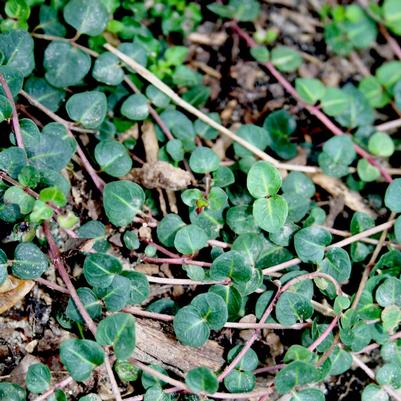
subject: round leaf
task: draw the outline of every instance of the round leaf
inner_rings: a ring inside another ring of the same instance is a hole
[[[66,104],[66,109],[68,114],[71,119],[79,123],[86,128],[98,128],[106,116],[107,108],[107,99],[103,92],[95,91],[88,91],[72,95]]]
[[[70,0],[64,8],[63,13],[64,18],[67,23],[75,28],[78,32],[92,36],[96,36],[101,34],[107,25],[108,17],[107,10],[100,0]]]
[[[107,317],[99,323],[96,333],[96,341],[103,346],[108,346],[112,345],[116,356],[118,360],[126,360],[134,353],[136,337],[135,336],[135,321],[134,317],[126,313],[118,313]]]
[[[216,294],[208,292],[203,294],[198,295],[192,300],[191,305],[197,309],[202,317],[207,323],[212,330],[220,330],[224,325],[227,321],[228,316],[227,313],[227,306],[222,297]]]
[[[121,107],[121,113],[126,117],[132,120],[136,121],[140,121],[145,119],[149,115],[149,111],[148,100],[144,95],[140,94],[135,94],[128,97],[123,103]]]
[[[125,146],[118,142],[113,140],[108,140],[106,141],[102,141],[98,143],[95,149],[95,158],[97,162],[100,166],[103,171],[110,175],[114,177],[120,177],[126,175],[131,170],[132,166],[132,161],[127,149]]]
[[[251,279],[252,275],[252,267],[248,264],[243,256],[237,251],[231,250],[221,255],[214,260],[210,269],[210,278],[213,280],[223,280],[226,278],[231,278],[235,284],[236,283],[246,282]]]
[[[249,172],[247,178],[247,187],[252,196],[256,198],[260,198],[268,196],[275,195],[278,191],[280,187],[282,182],[280,174],[278,170],[273,166],[267,162],[263,161],[260,161],[253,164]]]
[[[205,231],[197,225],[192,224],[183,227],[178,230],[175,236],[174,243],[175,248],[181,253],[185,255],[189,255],[193,254],[206,246],[207,246],[208,237]]]
[[[174,330],[178,340],[183,344],[195,347],[200,347],[206,343],[210,334],[210,329],[206,321],[201,315],[198,309],[191,305],[189,305],[180,309],[175,316],[173,322]]]
[[[213,150],[205,147],[197,147],[191,154],[189,161],[190,168],[196,173],[203,174],[209,173],[218,169],[220,164],[220,160]]]
[[[199,367],[190,370],[187,374],[185,378],[185,382],[188,387],[196,394],[203,393],[207,393],[211,394],[215,393],[218,389],[219,384],[215,375],[208,368],[204,367]]]
[[[104,362],[104,351],[96,342],[89,340],[70,339],[63,342],[60,347],[60,359],[61,361],[75,381],[84,381],[88,379],[95,368]]]
[[[12,270],[14,275],[22,279],[26,280],[39,278],[48,268],[49,262],[47,257],[35,244],[27,242],[28,243],[21,243],[16,247],[15,252],[14,262],[12,266]]]
[[[295,249],[299,258],[304,262],[319,263],[323,259],[325,246],[329,245],[332,239],[332,237],[330,233],[322,228],[314,227],[307,227],[297,232],[294,237],[294,241]]]
[[[399,178],[392,181],[387,188],[385,195],[384,202],[387,208],[391,210],[392,212],[399,213],[401,212],[401,178]]]
[[[116,274],[120,273],[122,270],[122,266],[120,262],[116,257],[103,253],[94,253],[87,256],[84,262],[83,271],[85,278],[90,285],[94,287],[98,287],[102,288],[107,287],[111,284]]]
[[[93,67],[92,76],[98,81],[104,83],[108,85],[119,85],[123,81],[124,77],[124,72],[120,65],[118,57],[111,53],[105,52],[100,55],[96,60]]]
[[[44,392],[48,389],[50,385],[51,375],[50,369],[45,365],[41,363],[36,363],[29,366],[26,377],[26,384],[27,388],[30,392],[38,394]]]
[[[142,206],[144,202],[145,198],[144,192],[140,186],[132,182],[126,181],[117,181],[106,184],[103,194],[103,205],[107,216],[111,223],[119,227],[127,225],[131,223]]]
[[[288,215],[288,206],[286,200],[282,197],[278,195],[274,195],[268,199],[262,198],[258,199],[254,202],[253,207],[253,216],[257,225],[267,232],[276,232],[280,230],[284,225]]]
[[[45,76],[48,82],[56,88],[62,88],[79,84],[89,71],[91,66],[91,57],[79,49],[73,46],[68,43],[55,41],[49,44],[45,51],[43,64],[47,72]]]

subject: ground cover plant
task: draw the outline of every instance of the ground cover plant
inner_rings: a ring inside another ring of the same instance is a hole
[[[338,2],[275,0],[241,0],[194,2],[183,0],[6,0],[0,9],[0,236],[0,401],[128,400],[137,401],[255,400],[260,401],[401,400],[401,182],[399,129],[401,125],[401,4],[398,0]]]

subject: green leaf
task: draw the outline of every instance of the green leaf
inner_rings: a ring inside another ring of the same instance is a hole
[[[301,386],[316,381],[318,377],[318,372],[314,365],[306,362],[300,361],[294,361],[289,364],[282,369],[278,372],[275,379],[275,383],[276,389],[279,394],[284,394],[288,392],[296,386]]]
[[[380,177],[380,172],[377,168],[372,165],[365,159],[359,159],[358,162],[357,167],[357,171],[358,175],[362,181],[366,182],[370,182],[375,181]]]
[[[235,206],[227,210],[226,219],[226,223],[230,228],[233,231],[237,234],[251,233],[255,233],[259,232],[259,228],[257,226],[252,213],[252,207],[247,205],[240,206]]]
[[[0,122],[2,122],[8,119],[12,116],[12,107],[10,103],[6,97],[2,95],[0,95]]]
[[[167,152],[171,157],[174,161],[182,161],[184,158],[184,150],[183,145],[181,141],[177,139],[172,139],[167,142],[166,146],[166,150]]]
[[[1,382],[0,385],[0,400],[5,401],[25,401],[27,396],[26,393],[25,389],[24,389],[20,386],[19,385],[6,382]]]
[[[9,0],[5,2],[5,6],[4,10],[7,16],[14,19],[26,20],[29,18],[30,12],[30,8],[25,1],[26,0]]]
[[[153,85],[149,85],[146,89],[146,95],[153,104],[157,107],[165,109],[170,103],[170,98],[165,94]],[[168,50],[171,49],[170,47]]]
[[[391,138],[388,134],[380,132],[375,132],[369,139],[368,148],[371,153],[377,156],[383,157],[387,157],[391,156],[394,152],[395,148],[393,140]]]
[[[395,84],[401,79],[401,61],[390,61],[388,62],[384,62],[376,71],[376,77],[380,84],[392,94],[394,89]]]
[[[100,166],[103,171],[110,175],[114,177],[120,177],[126,175],[131,170],[132,166],[132,161],[128,151],[126,147],[120,143],[116,141],[112,140],[106,140],[98,143],[95,149],[95,158],[97,162]]]
[[[49,187],[42,190],[41,190],[39,195],[39,199],[44,202],[50,202],[56,205],[56,206],[63,207],[67,204],[67,200],[64,194],[59,188],[55,187]]]
[[[234,250],[230,250],[216,258],[213,262],[209,272],[211,280],[223,280],[227,278],[232,279],[234,283],[242,283],[246,282],[250,280],[252,276],[252,267],[247,262],[241,253]]]
[[[147,118],[149,114],[149,108],[147,99],[144,95],[140,94],[135,94],[129,96],[123,103],[121,107],[121,113],[126,117],[130,119],[135,121],[139,121],[143,120]]]
[[[50,369],[45,365],[41,363],[36,363],[31,365],[30,365],[27,371],[26,380],[26,385],[28,390],[33,393],[38,394],[43,393],[49,389],[51,377]]]
[[[276,168],[269,163],[265,161],[259,161],[254,163],[248,173],[247,178],[247,187],[250,194],[256,198],[260,198],[268,196],[275,195],[278,191],[280,187],[282,182],[280,174],[277,168]]]
[[[3,201],[6,203],[14,204],[18,205],[21,214],[27,214],[31,212],[35,203],[35,199],[31,196],[26,193],[23,189],[19,187],[14,186],[7,189],[4,194]]]
[[[89,379],[93,370],[104,362],[104,351],[96,342],[89,340],[70,339],[72,340],[67,340],[61,343],[60,350],[60,359],[64,366],[75,381],[84,381]]]
[[[260,11],[260,5],[257,1],[253,0],[249,0],[245,2],[241,0],[230,0],[227,6],[220,3],[214,3],[207,5],[208,9],[220,16],[226,18],[228,18],[240,21],[251,21],[255,19],[258,15]]]
[[[70,118],[76,122],[87,128],[98,128],[105,118],[107,110],[107,99],[103,92],[96,91],[88,91],[72,95],[66,103],[66,109]]]
[[[249,348],[238,363],[234,368],[243,371],[249,371],[251,372],[256,369],[259,363],[258,357],[255,351],[251,348]],[[230,364],[241,351],[244,347],[242,345],[238,345],[232,348],[231,348],[227,355],[227,362]]]
[[[206,321],[201,315],[200,311],[195,306],[190,305],[180,309],[175,316],[173,322],[174,330],[178,340],[183,344],[195,347],[200,347],[206,343],[210,334],[210,329]]]
[[[63,24],[61,24],[58,18],[58,14],[56,9],[51,6],[46,5],[42,4],[39,11],[39,19],[41,28],[44,30],[45,34],[55,36],[64,37],[66,33],[66,29]]]
[[[65,94],[63,90],[55,88],[51,85],[43,78],[38,78],[31,75],[26,81],[24,85],[25,90],[28,94],[50,110],[54,112],[58,110],[60,103],[64,100]]]
[[[115,312],[120,310],[126,306],[129,302],[131,293],[131,281],[126,277],[119,275],[115,275],[110,286],[106,287],[95,287],[94,291],[97,296],[102,299],[108,311]]]
[[[396,305],[401,306],[401,280],[394,277],[390,277],[385,280],[376,290],[376,299],[379,305],[383,307],[387,307],[387,306],[395,304]]]
[[[227,321],[228,316],[227,307],[222,297],[216,294],[208,292],[209,293],[200,294],[193,298],[191,305],[196,308],[199,312],[201,316],[212,330],[220,330],[224,325]]]
[[[307,227],[297,232],[294,237],[294,241],[295,249],[299,258],[304,262],[318,263],[323,260],[325,246],[329,245],[332,239],[332,237],[330,233],[322,228],[314,227]]]
[[[97,394],[91,393],[83,397],[81,397],[80,396],[79,401],[101,401],[101,399]]]
[[[385,390],[381,389],[381,387],[375,384],[368,384],[364,389],[362,393],[362,401],[369,401],[373,400],[378,401],[389,401],[389,396]]]
[[[63,11],[63,15],[66,22],[77,30],[80,34],[86,34],[90,36],[96,36],[101,34],[107,25],[108,19],[108,15],[107,10],[100,0],[70,0],[64,8]]]
[[[258,46],[250,48],[250,52],[251,54],[254,59],[259,62],[262,63],[268,62],[270,59],[270,53],[266,46]]]
[[[336,346],[333,351],[330,355],[329,357],[331,364],[330,374],[333,375],[339,375],[345,372],[351,367],[352,363],[352,357],[350,353],[344,350],[337,346]]]
[[[256,377],[252,372],[246,371],[233,370],[229,375],[224,378],[224,384],[228,391],[232,393],[244,393],[251,392],[255,388],[256,382]]]
[[[383,107],[390,102],[390,98],[388,94],[376,78],[372,76],[370,76],[362,79],[359,83],[358,90],[365,96],[369,103],[371,107],[378,108]]]
[[[384,0],[382,7],[382,11],[385,24],[387,26],[396,34],[399,35],[401,34],[400,26],[399,25],[401,21],[400,10],[400,3],[396,0]]]
[[[337,282],[342,283],[346,282],[350,278],[351,272],[351,261],[348,254],[344,249],[340,248],[331,248],[326,254],[326,256],[323,260],[319,265],[321,271],[333,277]]]
[[[35,67],[34,50],[34,41],[29,33],[21,30],[11,30],[11,31],[0,34],[0,52],[4,54],[5,60],[2,64],[17,70],[25,77],[30,75]]]
[[[271,63],[281,71],[286,72],[290,72],[294,71],[298,69],[302,63],[302,58],[300,54],[296,51],[286,46],[277,46],[272,49],[271,55]]]
[[[312,198],[315,194],[316,190],[315,186],[313,182],[309,177],[302,173],[297,171],[293,171],[288,174],[284,180],[282,187],[282,191],[289,194],[294,193],[308,198]]]
[[[301,390],[295,393],[292,393],[295,395],[289,400],[292,401],[325,401],[325,397],[321,390],[317,389],[309,388],[310,389]]]
[[[297,152],[296,144],[290,142],[289,138],[294,132],[296,128],[296,119],[285,110],[278,110],[269,114],[269,115],[265,120],[263,126],[268,132],[270,139],[270,146],[278,155],[286,160],[296,156]]]
[[[79,49],[73,46],[68,43],[55,41],[49,44],[45,51],[44,56],[43,64],[46,71],[45,77],[51,85],[57,88],[64,88],[70,86],[78,85],[89,72],[91,65],[91,57]]]
[[[122,271],[122,276],[127,278],[130,280],[131,288],[130,295],[129,304],[139,304],[146,300],[150,293],[150,288],[149,283],[145,274],[140,272],[132,271]]]
[[[13,274],[18,277],[26,280],[39,278],[48,268],[49,262],[45,254],[33,243],[28,242],[18,244],[15,250],[14,261],[12,267]]]
[[[140,369],[132,364],[132,363],[125,361],[116,361],[114,365],[114,369],[116,372],[119,378],[122,382],[127,383],[135,381],[139,378]]]
[[[157,386],[153,386],[153,387],[148,388],[144,396],[143,400],[146,401],[173,401],[174,399],[172,394],[167,394],[163,391],[161,387]]]
[[[352,140],[347,136],[336,136],[325,142],[323,146],[323,151],[318,157],[319,164],[325,174],[336,177],[341,177],[348,174],[348,166],[354,161],[356,154]]]
[[[122,266],[120,262],[116,257],[103,253],[94,253],[88,255],[85,259],[83,267],[83,271],[85,278],[90,285],[94,287],[98,287],[102,288],[107,287],[111,284],[116,274],[119,274],[122,270]]]
[[[96,341],[103,346],[108,346],[112,345],[115,355],[118,360],[127,360],[132,354],[134,352],[136,339],[135,334],[135,321],[134,317],[126,313],[118,313],[107,317],[100,322],[96,331]]]
[[[95,61],[92,73],[93,78],[102,83],[113,86],[118,85],[123,81],[124,77],[124,72],[120,64],[119,58],[110,52],[106,52],[101,54]]]
[[[32,212],[29,217],[31,222],[34,223],[42,223],[43,221],[47,221],[51,219],[53,216],[53,209],[49,206],[46,205],[46,203],[40,200],[36,200],[34,204],[34,206]]]
[[[240,126],[236,133],[239,137],[251,144],[264,151],[270,143],[269,135],[266,129],[255,125],[249,124],[245,124]],[[245,148],[241,145],[235,142],[233,146],[234,148],[235,154],[241,157],[245,157],[253,155],[251,151]]]
[[[384,200],[385,206],[393,212],[397,213],[401,213],[401,178],[399,178],[394,180],[394,181],[390,183],[386,190]]]
[[[117,181],[106,184],[103,194],[103,205],[107,216],[111,223],[119,227],[127,225],[132,222],[144,203],[145,197],[144,192],[140,186],[130,181]]]
[[[336,88],[327,88],[321,100],[322,107],[324,112],[330,116],[337,116],[342,114],[347,111],[350,106],[350,99],[348,94],[344,90]]]
[[[174,247],[174,242],[175,236],[179,229],[183,228],[186,224],[182,221],[181,217],[176,214],[170,213],[163,217],[163,218],[159,223],[157,227],[157,236],[160,242],[164,245],[168,247]]]
[[[324,85],[320,80],[311,78],[297,78],[295,81],[296,90],[303,101],[309,104],[313,105],[322,99],[325,93],[326,89]]]
[[[388,332],[392,334],[401,322],[401,309],[399,306],[395,305],[391,305],[384,308],[381,315],[381,318],[383,322],[383,329]]]
[[[276,316],[279,323],[285,325],[289,326],[301,321],[307,320],[312,316],[313,312],[313,308],[308,298],[301,294],[290,292],[286,292],[281,295],[277,303],[276,308]]]
[[[102,307],[101,303],[91,289],[85,287],[81,287],[77,289],[77,293],[83,305],[92,319],[96,319],[100,317],[102,311]],[[76,322],[84,323],[84,319],[83,319],[74,302],[72,298],[70,298],[65,312],[67,317],[72,320]]]
[[[253,205],[253,216],[257,225],[267,232],[276,232],[280,230],[284,225],[288,215],[288,207],[287,203],[285,199],[279,195],[274,195],[267,199],[261,198],[256,200]]]
[[[207,246],[208,237],[205,231],[197,225],[191,224],[192,225],[187,225],[179,229],[176,233],[174,241],[174,245],[177,250],[181,253],[185,255],[190,255],[195,253],[206,246]]]
[[[203,174],[209,173],[218,169],[220,164],[220,160],[213,150],[206,147],[197,147],[191,154],[189,161],[190,168],[196,173]]]
[[[188,372],[185,378],[185,383],[190,389],[192,391],[197,394],[201,393],[205,393],[213,394],[218,390],[219,384],[216,377],[213,372],[209,369],[205,367],[197,367],[199,368],[194,368],[189,371]]]
[[[238,290],[238,289],[233,286],[214,285],[209,288],[209,292],[214,293],[222,297],[227,306],[228,316],[228,320],[233,320],[237,318],[242,305],[242,299],[241,295]]]
[[[10,91],[14,98],[19,93],[22,88],[23,84],[23,77],[21,73],[16,69],[11,67],[5,66],[1,66],[0,64],[0,74],[3,76],[7,83],[9,87]],[[0,95],[7,97],[2,86],[1,84],[0,87]]]

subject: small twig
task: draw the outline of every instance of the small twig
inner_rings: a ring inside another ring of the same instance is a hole
[[[143,256],[141,259],[145,262],[159,264],[165,264],[188,265],[192,265],[204,267],[210,267],[211,263],[210,262],[206,262],[193,260],[189,258],[184,257],[174,258],[159,258]]]
[[[358,305],[364,289],[369,277],[371,271],[380,253],[388,233],[388,229],[385,229],[382,233],[378,243],[364,271],[356,294],[352,304],[352,309],[355,309]],[[396,215],[393,211],[389,216],[389,221],[393,221]]]
[[[3,74],[0,73],[0,83],[9,102],[11,106],[12,110],[12,119],[15,135],[16,140],[18,147],[23,148],[24,148],[23,140],[20,126],[16,107],[11,91],[6,80],[3,75]]]
[[[215,281],[197,281],[189,279],[184,279],[166,278],[150,276],[147,275],[146,277],[149,282],[149,283],[153,283],[171,285],[211,285],[220,284],[225,285],[229,284],[229,280]]]
[[[47,400],[49,396],[53,394],[57,389],[61,389],[67,386],[73,382],[73,380],[71,376],[68,377],[55,385],[50,389],[44,393],[33,400],[34,401],[42,401]]]

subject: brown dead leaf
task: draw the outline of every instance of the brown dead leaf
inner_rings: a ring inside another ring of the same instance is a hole
[[[34,286],[36,282],[29,280],[21,280],[13,276],[9,276],[4,284],[0,286],[0,314],[3,313],[12,307],[25,297],[25,296]]]
[[[314,183],[321,187],[328,192],[334,197],[343,197],[345,205],[352,210],[366,213],[375,218],[376,213],[366,205],[363,199],[359,193],[351,190],[340,180],[334,177],[332,177],[319,173],[315,174],[312,174],[311,177]]]
[[[131,171],[130,176],[133,180],[150,189],[157,188],[175,191],[187,188],[191,182],[191,177],[189,173],[183,169],[177,168],[166,162],[162,161],[157,161],[149,163],[145,163],[142,168],[136,168]]]

